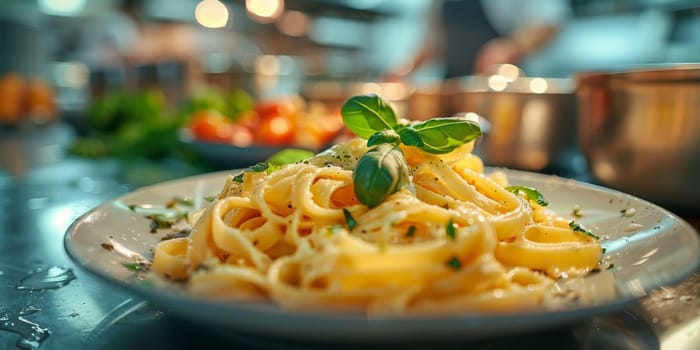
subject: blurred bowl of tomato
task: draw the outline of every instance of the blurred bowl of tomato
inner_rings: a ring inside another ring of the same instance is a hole
[[[270,156],[288,147],[264,146],[260,146],[252,145],[243,147],[228,143],[203,141],[193,138],[191,132],[186,129],[182,129],[179,136],[181,142],[187,146],[196,156],[207,164],[217,169],[232,169],[241,168],[263,161]]]
[[[189,121],[181,131],[180,140],[211,165],[221,168],[230,168],[246,166],[265,160],[271,155],[285,148],[297,148],[318,151],[328,146],[342,128],[342,119],[338,113],[330,113],[322,104],[307,104],[297,96],[256,102],[252,109],[238,113],[233,119],[216,109],[203,109],[192,112]]]

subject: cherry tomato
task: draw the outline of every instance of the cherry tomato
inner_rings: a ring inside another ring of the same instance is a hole
[[[260,144],[281,146],[290,144],[294,141],[295,126],[291,118],[283,116],[275,116],[260,120],[259,126],[255,129],[255,141]]]
[[[256,111],[250,110],[252,111],[247,111],[240,114],[238,118],[236,118],[235,123],[236,125],[240,125],[252,130],[258,127],[257,126],[259,121],[259,117]]]
[[[255,109],[258,115],[261,119],[271,118],[277,116],[284,116],[293,114],[296,110],[296,106],[294,105],[293,101],[289,100],[277,100],[273,101],[267,101],[261,102],[257,104]]]
[[[248,146],[252,144],[254,140],[254,136],[252,130],[242,125],[234,124],[232,127],[232,133],[230,141],[235,145],[240,147],[244,147]]]
[[[189,127],[195,138],[201,140],[219,142],[231,142],[233,135],[233,124],[222,115],[220,113],[213,111],[203,111],[195,113],[192,120],[189,124]]]

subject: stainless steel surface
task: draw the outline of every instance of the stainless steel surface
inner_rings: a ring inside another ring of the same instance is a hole
[[[576,102],[571,81],[564,79],[529,78],[516,76],[512,77],[494,75],[489,77],[483,76],[466,77],[448,82],[446,88],[450,113],[473,112],[485,117],[491,124],[490,133],[481,140],[480,154],[488,165],[501,166],[533,171],[564,172],[572,173],[581,169],[581,158],[576,137]]]
[[[188,175],[196,171],[167,160],[158,164],[138,162],[126,164],[113,160],[94,161],[68,157],[59,150],[69,142],[71,132],[62,124],[54,124],[28,130],[0,130],[0,140],[14,148],[0,148],[0,239],[0,349],[16,349],[22,334],[36,332],[32,325],[48,330],[48,338],[33,343],[40,349],[136,349],[159,348],[178,349],[209,348],[261,349],[360,348],[363,340],[358,338],[356,344],[310,344],[276,338],[237,334],[210,328],[178,318],[98,280],[72,264],[64,252],[62,241],[66,229],[73,220],[93,206],[145,184]],[[656,291],[628,309],[613,314],[594,317],[572,324],[564,324],[552,329],[460,344],[444,344],[434,339],[401,346],[408,349],[439,348],[462,349],[517,349],[540,348],[567,349],[700,349],[700,270],[683,283]],[[17,289],[18,284],[33,271],[45,271],[54,266],[72,269],[76,278],[61,286],[42,290]],[[7,167],[13,158],[8,152],[32,159],[24,159],[23,166]],[[689,217],[696,228],[700,228],[698,216]],[[32,346],[30,342],[25,342],[25,348]]]
[[[700,65],[685,65],[665,68],[654,68],[614,73],[582,73],[577,77],[578,121],[580,143],[595,178],[605,185],[663,204],[682,209],[700,209],[700,189],[697,185],[697,180],[700,176]]]

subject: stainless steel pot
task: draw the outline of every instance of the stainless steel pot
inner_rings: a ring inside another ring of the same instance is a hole
[[[580,167],[583,159],[579,151],[576,136],[576,113],[574,87],[573,81],[566,79],[552,79],[519,77],[512,79],[499,75],[466,77],[446,82],[446,88],[449,99],[449,108],[452,113],[473,112],[483,116],[490,124],[490,132],[481,139],[476,151],[488,165],[509,167],[533,171],[549,171],[573,175]]]
[[[678,209],[700,209],[700,83],[700,64],[614,72],[587,72],[577,75],[578,119],[578,134],[581,146],[595,178],[605,185]]]
[[[410,84],[402,83],[392,83],[388,82],[384,83],[370,82],[352,82],[332,80],[320,81],[308,82],[302,85],[300,95],[305,99],[309,101],[315,101],[324,103],[331,110],[339,110],[347,99],[356,95],[374,93],[380,95],[390,102],[398,115],[402,117],[406,116],[408,98],[412,95],[414,88]]]

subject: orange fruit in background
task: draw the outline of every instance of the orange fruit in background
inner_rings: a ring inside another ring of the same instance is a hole
[[[0,122],[5,123],[16,123],[22,118],[24,111],[24,97],[25,83],[23,78],[18,74],[13,72],[3,75],[0,79]]]
[[[27,111],[30,116],[45,119],[51,119],[55,114],[54,92],[52,87],[48,83],[41,79],[33,79],[29,81],[26,90],[26,99]]]

